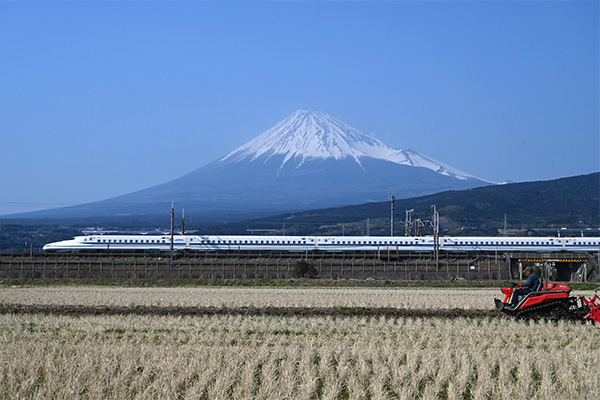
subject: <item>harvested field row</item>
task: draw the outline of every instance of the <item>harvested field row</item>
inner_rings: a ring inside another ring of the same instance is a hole
[[[347,287],[331,288],[315,287],[309,288],[301,287],[147,287],[75,286],[19,286],[1,288],[0,293],[0,304],[45,305],[108,307],[135,307],[140,306],[157,307],[232,308],[329,308],[333,307],[354,308],[358,307],[375,308],[390,308],[428,310],[436,310],[440,309],[489,310],[494,308],[494,298],[504,299],[499,289],[464,288],[460,289],[430,288],[358,288]],[[589,292],[577,292],[583,294]]]
[[[429,288],[301,288],[243,287],[114,287],[92,286],[35,286],[6,288],[0,290],[0,304],[47,305],[62,305],[124,307],[146,306],[151,307],[239,308],[245,307],[256,308],[305,308],[358,307],[416,309],[445,309],[488,310],[494,308],[494,298],[503,296],[499,289],[451,289]]]
[[[359,316],[368,317],[407,318],[465,318],[469,319],[480,318],[507,318],[505,315],[495,310],[432,309],[401,309],[357,307],[351,308],[343,307],[321,308],[282,308],[278,307],[256,308],[251,307],[235,308],[169,307],[147,306],[124,307],[114,306],[39,305],[0,304],[0,314],[33,314],[74,316],[105,315],[135,315],[158,316],[231,316],[239,315],[244,316],[287,316],[306,317],[325,316],[340,317]]]

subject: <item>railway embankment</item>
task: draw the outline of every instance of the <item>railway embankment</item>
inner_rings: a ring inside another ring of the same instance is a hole
[[[65,279],[195,279],[203,280],[230,279],[250,280],[271,279],[289,279],[297,277],[296,265],[299,260],[263,259],[195,259],[191,260],[156,258],[98,258],[66,257],[48,258],[12,258],[0,258],[0,278]],[[322,279],[435,280],[501,280],[510,279],[510,269],[504,259],[491,257],[485,258],[451,258],[435,261],[425,258],[397,260],[364,259],[303,260],[310,263],[314,270],[314,277]]]

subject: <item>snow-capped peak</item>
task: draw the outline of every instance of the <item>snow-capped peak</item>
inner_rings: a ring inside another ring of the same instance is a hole
[[[427,168],[444,175],[453,176],[460,179],[475,178],[473,176],[422,155],[410,149],[396,149],[347,125],[325,112],[298,110],[274,126],[252,140],[223,157],[219,162],[255,161],[260,159],[265,162],[275,156],[283,155],[282,167],[292,159],[297,168],[309,160],[333,158],[337,160],[347,157],[352,158],[361,166],[361,158],[368,157],[385,160],[399,164]]]

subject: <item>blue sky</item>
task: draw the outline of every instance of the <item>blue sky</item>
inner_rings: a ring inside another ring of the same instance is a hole
[[[101,200],[172,180],[205,165],[255,137],[298,109],[326,111],[340,120],[395,147],[411,149],[492,182],[545,180],[600,171],[599,96],[599,3],[595,1],[404,2],[130,2],[0,2],[0,215],[4,214]]]

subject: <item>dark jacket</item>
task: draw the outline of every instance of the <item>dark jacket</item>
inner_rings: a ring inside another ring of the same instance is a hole
[[[523,285],[520,287],[530,289],[530,291],[537,291],[540,284],[540,280],[539,279],[534,273],[530,273],[527,282]]]

